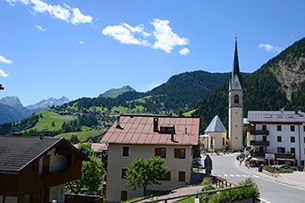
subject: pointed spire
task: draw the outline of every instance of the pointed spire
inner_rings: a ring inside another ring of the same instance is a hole
[[[232,78],[233,76],[233,79],[236,74],[239,78],[240,75],[239,66],[238,54],[237,41],[237,34],[235,37],[235,47],[234,56],[233,65]]]

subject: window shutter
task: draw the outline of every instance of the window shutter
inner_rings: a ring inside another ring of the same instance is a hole
[[[161,148],[155,148],[155,156],[161,156]]]
[[[180,150],[179,149],[175,149],[174,156],[176,158],[180,158]]]

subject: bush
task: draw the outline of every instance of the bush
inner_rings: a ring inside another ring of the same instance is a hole
[[[210,203],[221,203],[230,202],[247,199],[252,199],[252,202],[256,203],[259,197],[259,191],[257,186],[253,179],[249,178],[239,183],[240,186],[252,185],[249,187],[247,187],[235,189],[223,191],[212,195],[207,202]],[[206,202],[204,199],[203,201],[199,201],[202,202]]]

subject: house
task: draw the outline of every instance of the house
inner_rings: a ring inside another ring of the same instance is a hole
[[[283,164],[288,162],[290,165],[304,166],[305,154],[305,113],[300,111],[285,111],[282,109],[278,111],[248,111],[247,122],[248,120],[247,135],[247,145],[253,147],[254,151],[255,149],[254,157],[270,157],[271,161],[275,164]]]
[[[212,120],[211,122],[205,130],[204,132],[205,134],[201,136],[200,137],[202,141],[203,146],[203,150],[211,151],[216,150],[224,150],[228,148],[227,131],[223,124],[219,118],[217,114]]]
[[[0,178],[1,182],[0,187],[0,202],[5,203],[31,203],[50,202],[54,200],[58,202],[65,202],[65,183],[81,178],[81,169],[83,160],[87,160],[89,159],[85,156],[73,146],[69,142],[62,138],[13,136],[0,136]]]
[[[129,165],[136,159],[140,157],[146,159],[155,156],[159,156],[165,160],[164,166],[168,168],[169,171],[161,181],[162,185],[151,185],[147,187],[147,192],[161,191],[165,191],[175,187],[184,186],[190,184],[193,156],[192,152],[193,146],[198,145],[199,128],[200,118],[179,117],[145,116],[127,115],[121,115],[104,136],[100,142],[108,144],[107,184],[106,193],[106,202],[118,202],[139,196],[143,196],[143,189],[139,189],[133,190],[125,186],[126,182],[124,178],[125,173]]]

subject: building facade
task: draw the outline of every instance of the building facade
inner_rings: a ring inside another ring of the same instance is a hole
[[[282,110],[278,111],[249,111],[247,121],[248,119],[247,141],[248,146],[252,146],[255,151],[253,155],[265,158],[266,154],[275,154],[271,161],[275,164],[283,164],[287,163],[291,165],[295,165],[303,168],[305,159],[305,113],[298,111],[287,111]]]
[[[227,135],[227,131],[223,124],[217,114],[212,120],[211,122],[205,130],[204,132],[205,134],[201,136],[200,137],[203,147],[202,145],[203,150],[212,151],[225,150],[229,147],[228,144]]]
[[[0,178],[1,182],[0,187],[0,202],[5,203],[37,203],[50,202],[54,200],[58,202],[65,202],[65,183],[81,178],[81,169],[83,160],[89,160],[84,155],[63,138],[47,138],[14,136],[0,136]]]
[[[143,189],[131,190],[134,188],[127,188],[124,176],[129,165],[136,159],[140,157],[145,159],[158,156],[165,160],[164,167],[168,167],[168,172],[161,181],[161,185],[151,185],[147,187],[147,192],[164,191],[171,189],[175,187],[184,186],[190,184],[193,157],[192,150],[193,146],[198,145],[199,127],[199,118],[175,117],[163,117],[133,116],[120,116],[117,121],[107,132],[100,142],[108,144],[107,182],[106,183],[106,202],[118,202],[140,196],[143,196]]]
[[[235,47],[233,65],[233,69],[229,79],[229,112],[228,116],[229,124],[228,122],[229,131],[230,149],[235,150],[239,150],[243,148],[243,91],[241,81],[241,77],[239,67],[238,53],[237,46],[237,38],[235,41]]]

